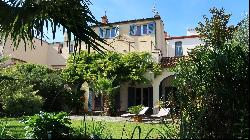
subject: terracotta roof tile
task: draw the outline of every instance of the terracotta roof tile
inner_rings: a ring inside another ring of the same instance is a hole
[[[165,68],[169,68],[175,66],[180,59],[183,58],[187,59],[189,57],[187,56],[183,56],[181,57],[164,57],[162,58],[160,63],[161,67]]]

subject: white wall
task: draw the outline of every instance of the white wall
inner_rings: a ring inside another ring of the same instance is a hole
[[[181,41],[182,43],[183,51],[183,55],[189,55],[187,54],[188,50],[188,49],[192,49],[196,46],[199,46],[197,45],[203,44],[201,40],[200,41],[198,37],[195,38],[190,38],[178,39],[166,40],[168,49],[167,56],[168,57],[174,57],[175,55],[175,42]]]

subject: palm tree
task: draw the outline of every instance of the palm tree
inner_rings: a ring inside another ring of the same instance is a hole
[[[15,47],[17,47],[20,41],[23,40],[25,44],[25,51],[27,42],[31,42],[34,37],[40,38],[42,44],[42,40],[46,37],[44,33],[44,26],[47,31],[50,27],[52,29],[53,39],[55,38],[56,28],[61,27],[63,28],[63,32],[67,31],[69,39],[69,43],[73,39],[74,39],[79,50],[81,49],[81,42],[83,41],[90,47],[99,52],[103,52],[104,48],[101,46],[101,42],[106,44],[104,40],[99,37],[90,27],[90,24],[99,24],[95,18],[92,14],[88,7],[92,3],[88,0],[0,0],[0,38],[4,38],[6,42],[7,37],[11,37],[12,42],[13,42]],[[73,34],[73,36],[70,35]]]

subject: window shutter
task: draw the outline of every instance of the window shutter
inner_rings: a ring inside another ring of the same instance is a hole
[[[99,34],[100,38],[104,38],[104,32],[102,28],[99,28]]]
[[[136,31],[135,28],[136,30],[136,25],[132,24],[134,25],[130,25],[130,35],[135,35]]]
[[[115,28],[116,33],[115,37],[117,37],[119,34],[119,25],[117,25],[116,30]]]
[[[148,23],[148,34],[154,34],[155,32],[155,22],[150,22],[152,23]]]

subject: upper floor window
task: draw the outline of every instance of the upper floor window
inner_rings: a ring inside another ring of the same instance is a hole
[[[182,56],[183,54],[182,42],[180,41],[176,42],[175,43],[175,56]]]
[[[74,51],[74,47],[72,43],[69,47],[69,53],[72,53]]]
[[[119,26],[111,28],[99,28],[99,36],[102,38],[112,38],[118,35],[119,35]]]
[[[130,25],[130,29],[129,34],[132,35],[137,36],[149,34],[153,34],[155,31],[155,22],[151,22],[151,23],[139,25],[134,25],[136,24]]]

